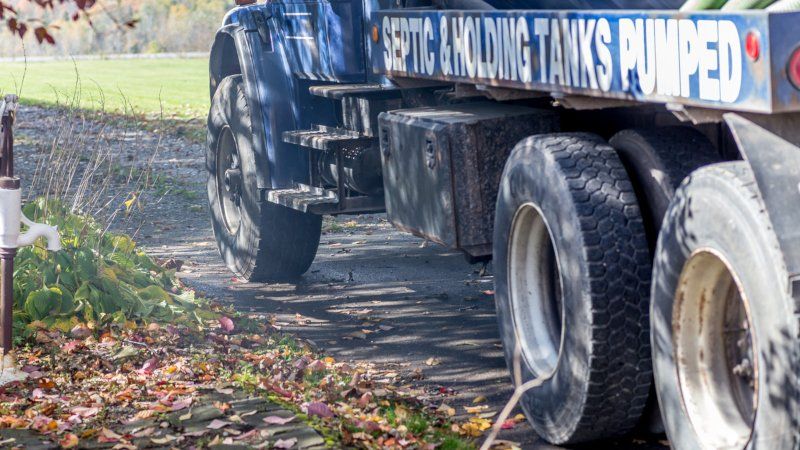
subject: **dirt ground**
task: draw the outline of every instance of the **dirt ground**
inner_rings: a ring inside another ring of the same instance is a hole
[[[338,360],[368,360],[419,379],[417,383],[463,415],[476,398],[498,412],[512,392],[497,332],[492,291],[491,266],[469,265],[461,254],[394,230],[382,215],[326,219],[318,255],[309,272],[295,284],[249,284],[233,278],[221,262],[212,233],[205,198],[204,145],[167,133],[99,123],[75,117],[71,133],[93,143],[106,140],[123,167],[140,165],[163,177],[139,194],[141,208],[127,217],[119,213],[115,226],[128,232],[154,256],[182,261],[181,278],[191,286],[245,309],[276,314],[282,329],[301,335]],[[49,153],[55,139],[63,139],[64,124],[57,111],[25,106],[19,113],[17,158],[19,175],[25,180]],[[501,434],[501,438],[521,443],[523,448],[555,448],[537,442],[535,435],[526,422]],[[131,209],[123,204],[128,186],[110,189],[105,214]],[[603,445],[608,448],[659,448],[658,443],[629,440]]]

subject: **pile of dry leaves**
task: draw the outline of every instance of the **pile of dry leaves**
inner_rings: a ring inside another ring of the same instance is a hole
[[[46,447],[81,448],[201,448],[223,444],[235,448],[308,448],[319,446],[374,448],[473,449],[473,440],[490,427],[490,419],[481,416],[481,407],[476,407],[472,418],[462,423],[453,422],[454,411],[444,403],[443,394],[415,390],[407,378],[378,371],[372,365],[344,363],[318,354],[308,345],[275,329],[269,317],[241,315],[212,302],[210,308],[218,318],[196,325],[112,323],[101,329],[79,324],[68,333],[41,326],[17,352],[18,363],[28,375],[26,380],[0,387],[0,443],[11,446],[31,447],[31,435]],[[295,434],[280,434],[287,429]]]

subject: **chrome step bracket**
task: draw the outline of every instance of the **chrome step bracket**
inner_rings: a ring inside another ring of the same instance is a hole
[[[340,150],[344,151],[361,149],[373,145],[375,139],[354,131],[338,128],[318,125],[313,128],[308,130],[296,130],[284,132],[282,136],[284,142],[298,145],[304,147],[324,151],[336,151]]]
[[[338,204],[338,197],[335,191],[318,188],[306,185],[298,184],[296,188],[290,189],[281,189],[271,190],[267,192],[266,201],[303,212],[308,212],[316,205],[330,204],[334,205]]]
[[[403,89],[398,86],[388,85],[383,85],[375,83],[366,83],[364,84],[337,84],[313,86],[309,87],[309,92],[313,95],[336,100],[340,100],[346,97],[357,97],[373,99],[380,99],[401,98]]]

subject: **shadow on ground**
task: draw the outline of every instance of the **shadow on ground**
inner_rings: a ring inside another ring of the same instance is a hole
[[[512,392],[497,331],[492,292],[491,266],[469,265],[460,254],[393,230],[382,216],[367,216],[348,223],[347,230],[324,234],[317,257],[309,272],[294,283],[282,284],[243,283],[232,278],[222,265],[212,238],[198,233],[180,243],[163,248],[153,247],[153,251],[189,262],[181,276],[186,282],[207,293],[235,303],[237,307],[274,314],[282,328],[311,340],[317,347],[340,360],[370,361],[402,373],[420,373],[423,378],[416,383],[463,415],[476,397],[485,397],[492,410],[499,411]],[[538,442],[530,426],[523,423],[501,435],[503,439],[519,442],[525,448],[556,448]],[[636,439],[591,446],[587,448],[665,448],[659,444]]]

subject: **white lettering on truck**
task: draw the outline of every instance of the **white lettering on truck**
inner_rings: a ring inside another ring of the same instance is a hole
[[[502,80],[608,91],[613,88],[636,95],[695,98],[711,101],[730,103],[738,99],[741,91],[743,62],[739,32],[733,21],[653,18],[619,18],[615,25],[606,18],[572,18],[534,17],[530,22],[524,17],[491,17],[465,15],[440,17],[437,31],[430,17],[384,17],[381,24],[384,68],[390,72],[482,80]]]

